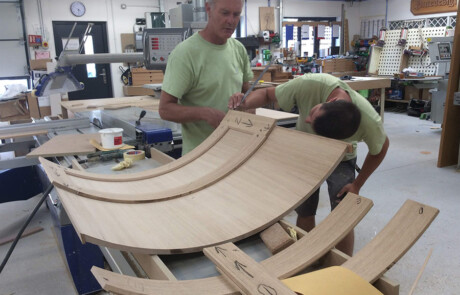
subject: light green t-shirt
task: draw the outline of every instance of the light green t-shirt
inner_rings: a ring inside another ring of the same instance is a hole
[[[240,42],[230,37],[224,45],[215,45],[205,40],[196,32],[195,34],[177,46],[169,57],[163,83],[162,90],[177,98],[180,105],[189,106],[208,106],[226,112],[228,111],[228,101],[231,95],[237,92],[241,92],[243,83],[252,79],[253,75],[246,49]],[[214,128],[204,121],[182,123],[182,137],[183,141],[182,150],[183,156],[201,143],[213,132]]]
[[[327,98],[334,89],[339,87],[348,92],[353,103],[357,106],[361,113],[361,121],[358,129],[353,136],[343,140],[353,145],[353,152],[346,154],[343,160],[348,160],[356,157],[357,142],[364,141],[368,147],[370,154],[375,155],[380,152],[386,139],[386,134],[383,128],[382,120],[371,104],[363,97],[355,91],[350,88],[346,83],[335,77],[328,74],[306,74],[279,86],[275,90],[276,97],[281,108],[286,111],[290,111],[296,105],[299,110],[299,117],[296,125],[296,129],[304,132],[315,134],[311,125],[305,122],[306,117],[309,115],[310,111],[315,105],[326,102]]]

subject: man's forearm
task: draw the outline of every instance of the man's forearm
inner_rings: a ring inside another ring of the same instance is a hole
[[[252,92],[252,93],[248,95],[248,96],[242,105],[243,110],[244,109],[253,109],[261,107],[266,105],[272,102],[272,98],[270,96],[268,92],[269,88],[263,88]]]
[[[380,153],[376,155],[372,155],[368,153],[361,169],[361,170],[353,183],[359,190],[364,184],[370,176],[378,167],[381,163],[385,157],[389,146],[389,141],[387,137],[386,140],[384,144]]]
[[[162,119],[178,123],[184,123],[202,120],[205,120],[204,112],[207,112],[208,107],[189,106],[185,106],[174,103],[170,103],[162,107],[158,110]]]

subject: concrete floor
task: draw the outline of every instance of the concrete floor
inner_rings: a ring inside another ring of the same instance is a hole
[[[361,190],[360,195],[373,199],[374,207],[355,229],[356,238],[355,253],[378,233],[396,212],[406,199],[412,199],[440,209],[440,214],[420,239],[386,275],[400,284],[400,294],[408,294],[430,250],[434,250],[414,293],[415,294],[458,294],[460,289],[460,228],[456,217],[460,209],[460,205],[457,199],[460,195],[460,175],[454,167],[436,168],[441,131],[440,125],[399,113],[385,112],[385,127],[390,139],[390,148],[386,159]],[[0,275],[0,295],[25,294],[77,294],[56,244],[50,216],[46,207],[42,206],[29,227],[42,226],[43,231],[21,239],[4,270]],[[16,233],[37,202],[38,196],[27,201],[13,202],[0,204],[0,238]],[[328,200],[325,194],[326,190],[323,186],[317,220],[321,221],[329,212]],[[360,144],[358,161],[361,165],[367,151],[366,146]],[[0,260],[4,257],[11,243],[0,246]],[[292,222],[296,214],[292,213],[286,218]]]

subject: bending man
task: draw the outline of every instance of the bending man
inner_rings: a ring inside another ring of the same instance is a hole
[[[384,130],[381,119],[370,103],[345,83],[339,79],[327,74],[307,74],[274,88],[265,88],[252,92],[242,104],[243,93],[236,93],[231,96],[228,107],[233,109],[238,108],[243,109],[260,107],[277,101],[283,110],[291,110],[295,105],[299,110],[299,118],[296,125],[296,129],[301,131],[320,135],[349,142],[353,145],[353,152],[346,155],[342,161],[327,180],[331,206],[331,211],[335,208],[348,191],[358,195],[362,186],[383,160],[389,147],[389,141]],[[297,226],[309,232],[315,225],[315,217],[319,199],[319,189],[295,210],[298,214]],[[355,178],[356,156],[356,150],[358,141],[364,141],[369,150],[359,175]],[[337,245],[338,249],[351,256],[353,252],[354,242],[354,235],[353,231]]]

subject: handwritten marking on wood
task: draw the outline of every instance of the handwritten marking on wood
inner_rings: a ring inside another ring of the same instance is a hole
[[[217,268],[223,275],[227,279],[236,285],[243,294],[281,295],[282,294],[288,294],[292,295],[296,294],[292,291],[274,276],[267,271],[263,266],[259,264],[234,245],[233,243],[227,243],[222,245],[205,248],[203,251],[208,258],[216,264]]]

